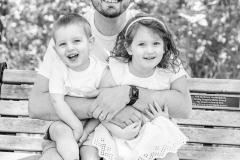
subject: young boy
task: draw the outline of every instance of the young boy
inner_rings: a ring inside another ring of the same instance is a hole
[[[52,75],[50,79],[49,86],[50,98],[56,113],[62,121],[57,121],[51,124],[48,130],[48,134],[44,137],[56,141],[58,151],[64,160],[79,160],[79,150],[77,142],[80,141],[80,143],[84,142],[89,134],[92,132],[99,123],[99,120],[95,119],[91,119],[88,121],[83,130],[83,125],[79,119],[75,115],[64,99],[65,95],[80,97],[84,97],[84,93],[96,90],[107,66],[101,62],[94,56],[88,56],[94,44],[94,39],[91,33],[91,28],[86,19],[77,14],[69,14],[60,18],[55,24],[53,28],[53,34],[52,34],[55,44],[54,48],[60,58],[55,60],[52,71]]]

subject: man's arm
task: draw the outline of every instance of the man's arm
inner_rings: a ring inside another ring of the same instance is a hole
[[[192,103],[191,98],[187,84],[187,81],[185,76],[183,76],[172,82],[171,86],[171,90],[156,91],[140,88],[139,89],[139,98],[133,106],[139,110],[143,112],[144,112],[144,108],[148,108],[148,104],[154,102],[152,101],[156,101],[163,109],[164,104],[167,103],[168,108],[170,117],[173,118],[188,118],[192,109]]]
[[[29,115],[32,118],[47,120],[60,120],[60,119],[55,112],[52,104],[50,99],[49,88],[49,79],[41,75],[37,75],[37,77],[33,87],[32,92],[29,98],[29,103],[28,107]],[[91,118],[88,114],[88,109],[89,107],[92,103],[94,99],[77,98],[75,97],[65,96],[65,100],[78,118],[81,119]]]
[[[49,89],[48,84],[49,86],[49,79],[41,75],[38,75],[34,84],[31,95],[30,95],[28,107],[29,116],[32,118],[46,120],[60,120],[60,119],[55,112],[52,104],[50,98]],[[89,108],[95,99],[81,98],[72,97],[68,96],[65,96],[65,100],[68,104],[72,110],[79,119],[84,119],[93,117],[91,116],[93,115],[89,115]],[[132,107],[129,106],[124,108],[124,109],[120,111],[120,114],[115,115],[115,116],[112,121],[114,123],[122,127],[125,127],[130,124],[137,121],[141,118],[141,113]]]
[[[139,98],[133,106],[138,110],[144,112],[144,108],[147,108],[149,103],[153,103],[155,100],[162,108],[166,102],[168,104],[169,112],[171,118],[188,118],[192,109],[192,103],[185,76],[183,76],[172,82],[171,90],[156,91],[147,89],[139,88]],[[113,88],[108,88],[101,90],[97,96],[97,98],[91,106],[90,109],[96,119],[102,114],[105,116],[108,121],[117,114],[120,110],[124,108],[129,101],[129,88],[131,87],[125,85],[121,86],[113,87],[116,84],[110,71],[110,69],[103,78],[100,84],[100,88],[103,87],[103,88],[107,87],[111,87]],[[137,117],[140,117],[139,112]],[[100,119],[103,120],[105,119]]]

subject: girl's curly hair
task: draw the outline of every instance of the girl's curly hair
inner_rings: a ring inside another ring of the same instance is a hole
[[[156,17],[152,15],[140,13],[133,18],[129,20],[123,29],[118,35],[113,49],[112,56],[109,56],[115,58],[120,61],[126,63],[132,60],[132,56],[128,54],[126,48],[131,45],[135,34],[136,34],[139,28],[143,26],[150,29],[154,34],[158,34],[162,39],[164,43],[164,50],[165,52],[163,56],[161,61],[158,63],[157,67],[165,69],[168,69],[174,72],[178,72],[182,63],[182,60],[180,56],[180,51],[178,50],[174,41],[173,33],[170,30],[164,21],[162,17]],[[128,27],[133,21],[138,19],[142,17],[151,17],[156,18],[163,23],[163,24],[159,23],[157,20],[154,20],[150,18],[137,21],[128,28]],[[126,32],[127,29],[127,34]]]

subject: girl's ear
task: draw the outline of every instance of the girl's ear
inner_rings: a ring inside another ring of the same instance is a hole
[[[91,50],[93,47],[95,43],[95,38],[94,37],[90,37],[89,40],[89,49]]]
[[[131,46],[128,46],[127,42],[124,42],[124,46],[127,51],[129,55],[132,55]]]

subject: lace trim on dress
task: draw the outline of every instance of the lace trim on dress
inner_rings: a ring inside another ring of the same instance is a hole
[[[156,158],[163,158],[165,157],[167,153],[177,153],[177,150],[188,141],[188,138],[181,132],[179,132],[173,140],[168,140],[170,141],[165,142],[165,144],[160,144],[153,147],[154,146],[150,147],[153,148],[147,151],[148,152],[141,150],[140,151],[136,149],[137,147],[133,150],[132,154],[127,157],[119,157],[118,151],[116,145],[114,139],[109,138],[108,134],[111,135],[107,129],[105,130],[108,132],[107,134],[103,133],[102,128],[106,128],[105,127],[101,127],[100,130],[96,128],[95,130],[95,134],[93,140],[93,146],[94,146],[98,149],[99,155],[99,156],[104,158],[107,160],[153,160]],[[130,141],[128,147],[131,148]],[[125,143],[128,143],[128,140],[126,140]],[[148,144],[146,144],[146,147],[148,147]]]

